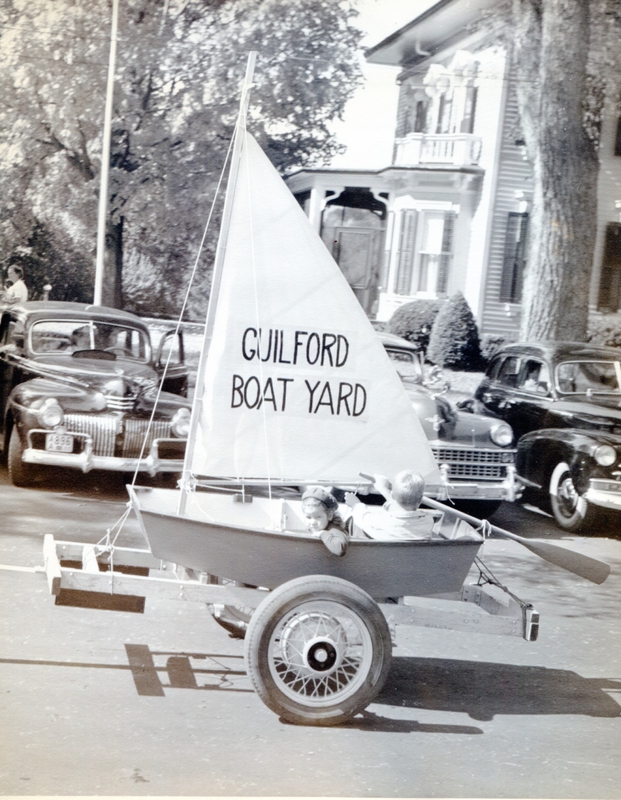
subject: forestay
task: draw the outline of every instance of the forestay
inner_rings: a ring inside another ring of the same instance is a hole
[[[402,469],[416,469],[428,480],[437,480],[437,468],[426,438],[395,369],[344,276],[277,172],[251,135],[243,131],[239,172],[234,187],[219,290],[211,302],[216,303],[205,371],[202,397],[197,398],[197,433],[190,468],[195,475],[228,477],[239,480],[268,479],[356,483],[361,471],[391,475]]]

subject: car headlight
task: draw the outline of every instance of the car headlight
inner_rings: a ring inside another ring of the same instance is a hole
[[[593,454],[595,461],[602,466],[612,466],[615,462],[617,458],[616,449],[609,445],[599,445],[595,450]]]
[[[190,411],[186,408],[180,408],[175,414],[171,422],[171,430],[176,437],[180,438],[187,438],[189,433],[190,421]]]
[[[513,441],[513,433],[512,428],[508,425],[503,423],[493,426],[490,430],[490,436],[493,442],[498,445],[504,447],[509,446]]]
[[[53,428],[64,423],[64,412],[58,401],[54,398],[48,398],[37,411],[37,417],[40,424],[45,427],[49,428]]]

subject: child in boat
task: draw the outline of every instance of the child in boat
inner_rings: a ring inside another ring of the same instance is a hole
[[[396,475],[392,484],[384,475],[374,475],[374,488],[387,499],[383,506],[368,506],[363,503],[351,492],[345,493],[345,501],[352,509],[352,522],[368,537],[374,539],[430,539],[434,522],[433,514],[419,509],[425,486],[424,480],[418,472],[402,471]]]
[[[315,536],[321,539],[330,552],[338,556],[343,556],[346,551],[349,537],[344,523],[338,511],[338,503],[336,499],[331,493],[321,486],[307,488],[303,493],[301,503],[304,520],[309,531]]]

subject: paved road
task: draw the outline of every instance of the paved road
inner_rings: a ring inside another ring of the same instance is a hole
[[[0,710],[2,721],[1,795],[258,795],[309,796],[618,798],[621,784],[621,630],[618,607],[621,584],[621,543],[613,530],[595,538],[565,537],[542,515],[506,505],[497,513],[495,522],[523,535],[565,540],[578,550],[603,558],[614,566],[610,579],[598,587],[546,564],[512,541],[490,540],[484,546],[484,559],[513,591],[534,603],[543,616],[540,638],[535,644],[514,638],[401,627],[389,678],[377,702],[345,728],[317,729],[285,725],[266,709],[252,691],[244,671],[242,645],[215,624],[203,604],[147,600],[144,614],[55,606],[42,574],[0,570]],[[122,480],[94,475],[31,491],[8,486],[5,472],[0,472],[0,562],[29,568],[40,564],[43,533],[78,541],[97,541],[123,512],[125,497]],[[142,546],[142,538],[135,522],[129,521],[118,543]]]

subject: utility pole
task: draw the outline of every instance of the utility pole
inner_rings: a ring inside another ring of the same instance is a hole
[[[119,0],[112,0],[112,22],[107,87],[104,121],[101,167],[101,175],[98,219],[94,300],[94,305],[101,305],[104,273],[106,224],[108,215],[108,190],[111,138],[111,121],[113,102],[114,80],[116,53],[118,22]]]

